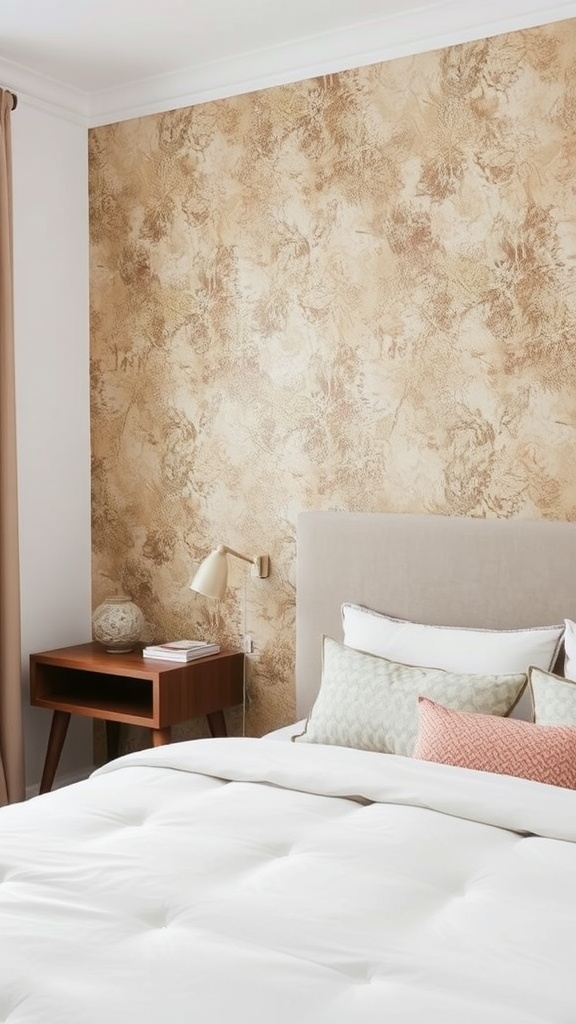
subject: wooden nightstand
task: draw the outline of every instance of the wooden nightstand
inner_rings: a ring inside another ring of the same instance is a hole
[[[51,790],[72,713],[106,721],[107,757],[117,757],[119,724],[124,723],[149,727],[152,732],[152,746],[170,743],[172,725],[205,715],[212,736],[226,736],[224,708],[243,703],[244,693],[244,657],[243,653],[225,652],[185,663],[144,659],[140,648],[130,653],[108,654],[97,642],[30,654],[30,703],[34,706],[54,710],[39,793]]]

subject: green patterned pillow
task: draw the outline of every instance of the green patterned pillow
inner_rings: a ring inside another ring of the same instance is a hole
[[[504,716],[511,712],[527,685],[527,676],[523,674],[505,675],[482,675],[454,673],[434,668],[416,667],[398,663],[345,646],[328,637],[324,637],[321,687],[303,733],[294,737],[294,741],[328,744],[412,756],[418,728],[418,696],[423,695],[451,709]]]
[[[576,725],[576,681],[549,673],[532,666],[529,670],[529,681],[534,711],[534,721],[539,724],[546,725]]]

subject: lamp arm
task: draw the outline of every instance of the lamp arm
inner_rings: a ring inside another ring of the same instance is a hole
[[[218,550],[222,550],[226,553],[254,565],[256,563],[256,559],[246,556],[225,545],[221,545]]]
[[[225,545],[220,545],[218,550],[247,562],[252,565],[252,575],[261,578],[267,578],[269,575],[269,555],[259,555],[252,558],[248,556],[244,555]]]

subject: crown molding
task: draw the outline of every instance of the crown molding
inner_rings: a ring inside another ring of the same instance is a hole
[[[0,77],[7,87],[18,95],[18,100],[56,116],[88,127],[90,99],[89,94],[27,68],[17,63],[0,58]]]
[[[32,105],[90,128],[329,74],[501,34],[576,17],[576,0],[561,0],[552,4],[547,0],[533,0],[528,11],[526,0],[485,0],[480,16],[475,5],[466,4],[459,0],[439,0],[434,6],[381,18],[336,31],[310,36],[291,43],[128,83],[119,87],[87,93],[0,58],[0,76],[19,97]]]
[[[388,17],[350,27],[345,30],[307,37],[295,43],[243,54],[237,57],[128,84],[118,89],[96,92],[91,95],[89,119],[92,127],[116,121],[138,117],[333,73],[529,27],[576,17],[576,2],[562,2],[551,5],[545,0],[533,3],[527,13],[525,0],[485,0],[480,25],[478,15],[460,0],[441,0],[435,7]]]

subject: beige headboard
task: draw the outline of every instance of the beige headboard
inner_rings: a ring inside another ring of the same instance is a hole
[[[576,616],[576,524],[562,522],[343,512],[306,512],[299,515],[297,533],[297,615],[296,666],[297,716],[305,718],[317,693],[320,679],[322,634],[342,639],[341,604],[348,600],[389,614],[429,624],[505,628],[555,624]]]

